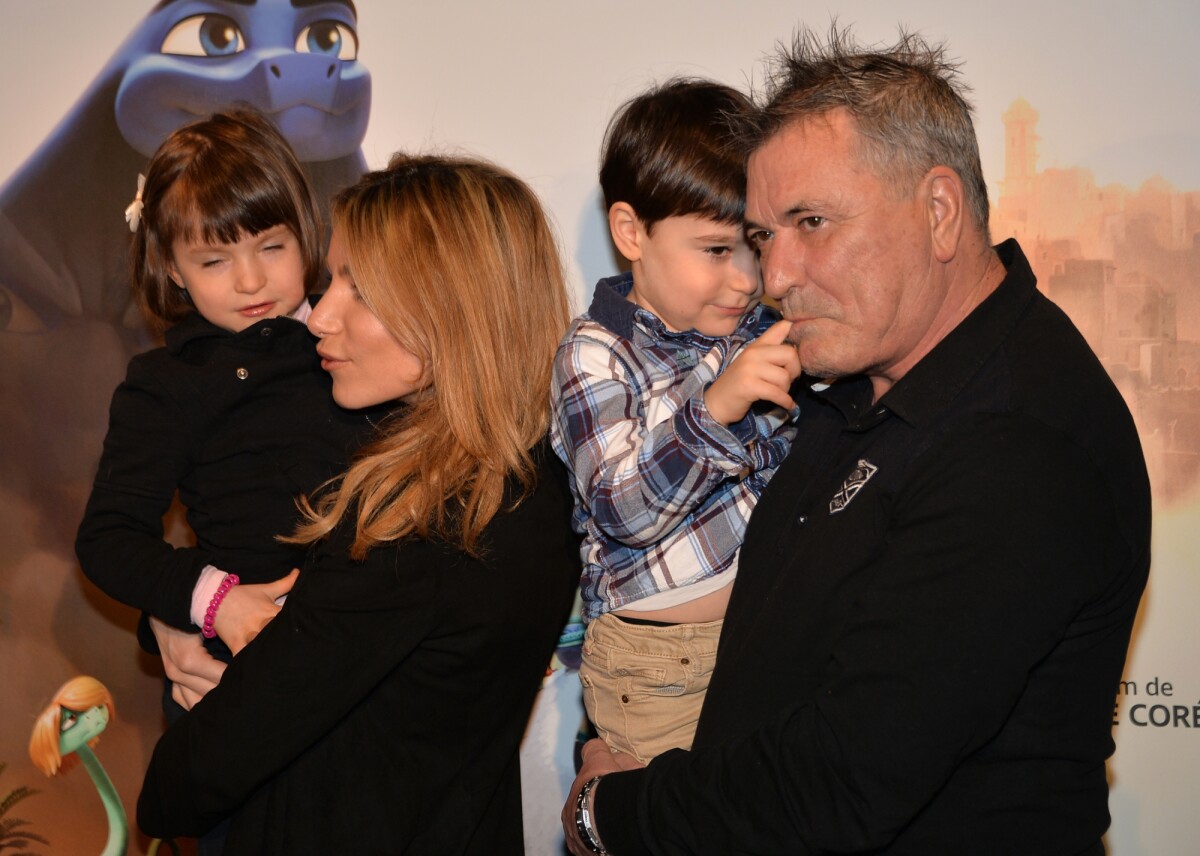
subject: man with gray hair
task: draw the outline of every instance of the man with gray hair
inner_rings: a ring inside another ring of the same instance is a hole
[[[888,49],[862,50],[836,27],[825,44],[804,31],[778,61],[748,143],[747,237],[760,251],[764,289],[780,303],[807,375],[792,390],[803,411],[792,453],[766,490],[751,520],[710,686],[692,750],[667,752],[642,769],[593,740],[563,816],[572,853],[1051,854],[1101,855],[1109,821],[1105,761],[1112,753],[1112,711],[1133,622],[1149,568],[1150,496],[1144,461],[1130,413],[1100,364],[1066,316],[1038,292],[1030,267],[1015,240],[989,246],[987,195],[964,86],[942,49],[907,33]]]

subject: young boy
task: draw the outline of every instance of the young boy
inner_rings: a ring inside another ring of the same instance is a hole
[[[761,292],[756,256],[743,237],[745,170],[742,154],[727,143],[731,123],[752,107],[738,91],[707,81],[675,80],[631,100],[615,115],[605,139],[600,176],[613,242],[630,264],[632,273],[600,280],[589,311],[574,321],[556,355],[552,443],[573,474],[576,528],[583,536],[582,616],[587,624],[580,674],[588,716],[611,748],[629,753],[643,763],[672,747],[689,748],[710,674],[746,522],[762,490],[787,453],[792,436],[790,384],[801,372],[796,350],[783,342],[790,326],[758,302]]]

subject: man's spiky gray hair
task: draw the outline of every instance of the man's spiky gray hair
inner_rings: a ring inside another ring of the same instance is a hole
[[[859,156],[900,195],[907,195],[930,169],[939,165],[951,167],[963,180],[968,207],[979,228],[987,234],[989,207],[966,84],[961,79],[959,62],[948,59],[944,44],[932,44],[918,34],[901,29],[897,43],[884,47],[863,47],[855,41],[848,27],[840,27],[835,20],[824,38],[810,28],[798,27],[790,44],[780,44],[776,55],[769,60],[765,89],[758,99],[764,105],[748,123],[746,145],[757,148],[789,123],[841,109],[849,113],[860,135]]]

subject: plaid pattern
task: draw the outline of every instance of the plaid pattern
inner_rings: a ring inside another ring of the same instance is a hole
[[[557,454],[570,468],[575,499],[574,526],[584,537],[581,549],[584,566],[581,588],[584,621],[657,593],[733,571],[748,517],[764,487],[787,453],[793,436],[792,415],[773,405],[755,409],[732,427],[716,423],[703,403],[703,392],[744,345],[778,320],[772,310],[761,305],[747,313],[732,336],[721,338],[669,331],[656,316],[625,299],[633,282],[628,274],[600,281],[588,313],[575,320],[557,352],[551,441]]]

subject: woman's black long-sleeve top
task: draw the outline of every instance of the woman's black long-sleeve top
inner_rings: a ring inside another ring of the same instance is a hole
[[[373,550],[362,563],[347,558],[352,526],[343,525],[313,552],[283,610],[235,660],[215,689],[159,741],[137,807],[141,829],[155,836],[199,834],[226,815],[234,815],[225,854],[390,853],[434,854],[523,852],[518,748],[532,705],[579,580],[578,543],[570,528],[571,498],[562,468],[544,442],[537,451],[540,469],[536,491],[513,510],[499,513],[486,528],[482,560],[441,543],[411,538]]]

